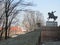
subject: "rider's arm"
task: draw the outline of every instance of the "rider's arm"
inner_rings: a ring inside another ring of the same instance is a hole
[[[55,13],[57,11],[52,12]]]

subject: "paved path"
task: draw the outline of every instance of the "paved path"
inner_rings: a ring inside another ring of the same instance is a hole
[[[40,30],[36,30],[38,31],[33,31],[22,35],[18,35],[17,37],[6,40],[0,41],[0,45],[36,45],[37,41],[38,43],[38,38],[40,35]]]
[[[17,37],[8,39],[6,40],[0,41],[0,45],[36,45],[37,41],[38,43],[38,38],[40,35],[40,30],[35,30],[37,31],[33,31],[25,34],[19,35]],[[60,45],[60,41],[56,41],[58,42],[43,42],[45,43],[41,45]]]

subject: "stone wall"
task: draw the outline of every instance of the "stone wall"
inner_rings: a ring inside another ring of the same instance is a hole
[[[60,40],[60,27],[41,27],[42,30],[41,35],[41,40],[44,41],[55,41]]]

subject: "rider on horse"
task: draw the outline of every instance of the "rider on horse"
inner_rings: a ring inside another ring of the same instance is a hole
[[[54,17],[54,14],[56,11],[53,12],[53,10],[51,13]]]
[[[57,18],[58,17],[53,14],[57,11],[52,12],[54,11],[50,12],[52,13],[48,12],[49,18],[48,16],[48,20],[51,18],[55,19],[54,20],[54,22]]]

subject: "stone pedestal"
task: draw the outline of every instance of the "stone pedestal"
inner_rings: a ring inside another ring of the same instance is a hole
[[[46,24],[46,26],[51,27],[57,27],[58,25],[58,23],[54,21],[47,21]]]

